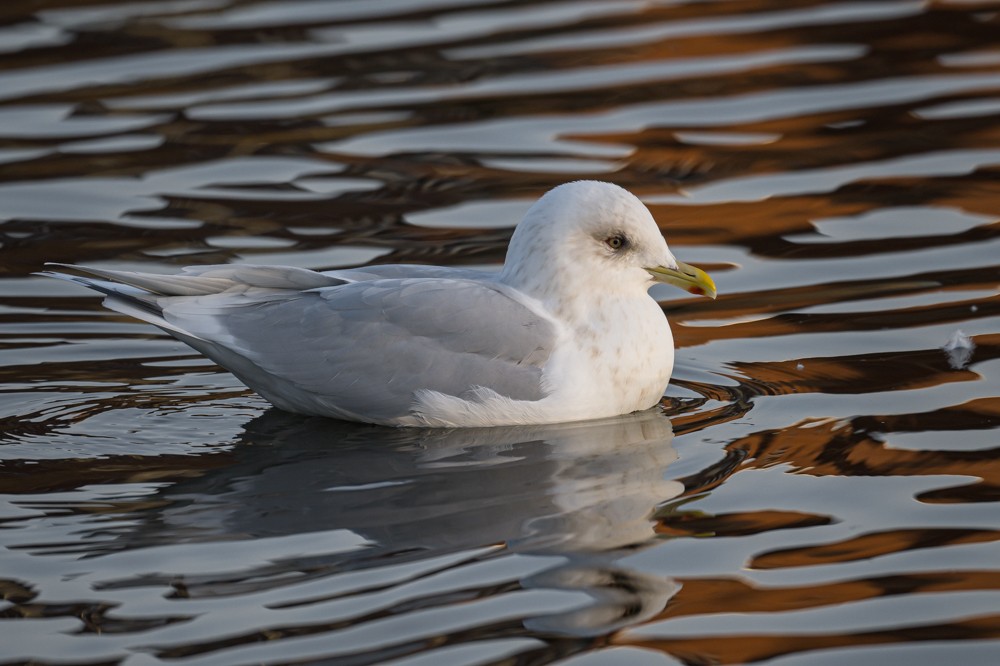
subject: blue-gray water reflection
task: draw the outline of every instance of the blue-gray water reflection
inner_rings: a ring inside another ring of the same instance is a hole
[[[462,549],[503,543],[512,551],[566,553],[609,550],[641,544],[653,536],[652,515],[657,505],[682,493],[684,486],[666,476],[668,465],[676,459],[669,420],[658,409],[608,420],[538,426],[436,430],[383,428],[319,418],[304,418],[271,409],[249,423],[230,454],[231,462],[194,479],[180,481],[155,494],[157,509],[144,513],[143,530],[127,529],[121,540],[104,544],[112,549],[181,542],[282,536],[329,530],[348,530],[365,541],[356,559],[374,561],[400,553],[436,555]]]

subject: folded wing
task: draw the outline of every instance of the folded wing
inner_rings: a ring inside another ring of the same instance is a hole
[[[90,270],[94,278],[55,274],[107,293],[106,306],[156,324],[213,359],[279,407],[297,412],[392,423],[410,413],[416,391],[428,390],[460,397],[483,386],[514,400],[535,401],[545,397],[541,370],[554,345],[556,332],[550,321],[532,311],[491,280],[426,277],[345,282],[338,278],[300,269],[257,267],[217,267],[170,276]]]

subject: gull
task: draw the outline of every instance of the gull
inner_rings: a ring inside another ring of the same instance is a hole
[[[498,273],[436,266],[386,265],[320,272],[289,266],[218,265],[183,268],[179,274],[165,275],[50,264],[69,273],[52,270],[42,274],[72,281],[104,293],[104,306],[155,325],[221,365],[277,408],[290,412],[391,426],[464,427],[545,424],[603,418],[649,409],[661,400],[674,366],[673,336],[663,310],[647,291],[654,283],[665,283],[714,299],[717,288],[706,272],[675,259],[648,209],[629,191],[605,182],[577,181],[560,185],[537,200],[514,230],[503,267]]]

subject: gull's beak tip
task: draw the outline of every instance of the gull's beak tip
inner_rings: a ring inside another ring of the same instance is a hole
[[[715,300],[717,296],[717,292],[714,288],[710,289],[705,289],[701,287],[697,286],[693,286],[687,289],[688,292],[694,295],[701,296],[705,296],[714,300]]]
[[[713,279],[706,273],[700,269],[693,269],[698,272],[698,281],[687,290],[691,293],[697,295],[709,297],[714,301],[717,297],[717,290]]]

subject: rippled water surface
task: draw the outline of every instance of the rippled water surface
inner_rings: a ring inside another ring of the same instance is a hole
[[[9,0],[0,14],[0,663],[69,664],[737,664],[1000,664],[1000,170],[1000,2],[765,0],[703,2],[456,0],[166,0],[103,4],[98,0]],[[108,311],[82,288],[30,275],[49,261],[165,271],[192,264],[247,262],[333,268],[379,261],[498,266],[513,225],[534,199],[554,184],[585,177],[617,182],[643,197],[679,257],[709,269],[720,287],[716,302],[654,289],[675,329],[679,366],[659,409],[608,421],[535,428],[414,432],[295,417],[274,410],[227,374],[156,329]]]

